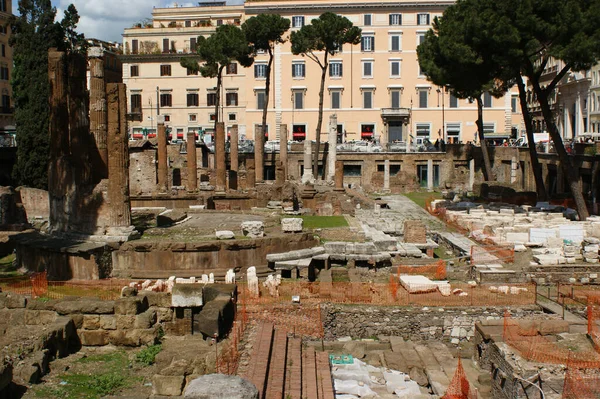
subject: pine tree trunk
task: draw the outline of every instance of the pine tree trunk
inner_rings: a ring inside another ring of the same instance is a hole
[[[268,49],[269,59],[266,70],[265,91],[265,97],[264,106],[262,114],[262,120],[261,133],[255,137],[255,170],[256,182],[264,182],[264,153],[265,137],[267,133],[267,117],[270,94],[271,72],[273,57],[271,48]]]
[[[325,52],[324,62],[322,68],[321,83],[320,85],[319,100],[318,123],[316,129],[316,149],[313,155],[313,174],[316,180],[318,178],[318,166],[320,147],[321,132],[323,116],[323,107],[324,89],[326,74],[328,67],[328,54],[329,53]]]
[[[571,193],[575,202],[580,221],[584,221],[590,216],[583,195],[581,186],[579,182],[580,180],[579,166],[573,162],[573,158],[568,156],[561,137],[555,122],[553,114],[548,103],[547,93],[540,88],[539,81],[530,80],[542,111],[543,116],[560,162],[569,185]]]
[[[525,87],[521,77],[519,75],[516,80],[518,85],[521,109],[526,129],[526,132],[528,140],[528,145],[532,169],[535,181],[538,201],[547,201],[547,194],[542,174],[542,169],[539,161],[534,139],[532,119],[531,115],[527,106],[527,101]]]
[[[482,152],[484,164],[484,168],[483,172],[485,181],[495,180],[495,177],[493,176],[490,158],[488,149],[484,133],[483,126],[483,105],[482,101],[481,96],[476,97],[478,112],[478,118],[476,122],[478,130],[478,133],[481,145]]]
[[[217,81],[215,107],[215,112],[214,131],[214,135],[216,135],[217,124],[219,121],[219,111],[221,99],[221,94],[220,96],[221,91],[222,79],[222,73],[224,66],[220,66],[218,72],[217,77]]]

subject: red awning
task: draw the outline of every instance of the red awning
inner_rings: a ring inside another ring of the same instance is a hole
[[[148,138],[155,138],[157,135],[154,133],[149,133],[148,136]]]
[[[373,137],[373,133],[371,132],[362,132],[361,135],[362,138],[371,138]]]
[[[143,134],[139,133],[134,133],[132,137],[134,138],[132,139],[142,139],[144,138]]]
[[[177,133],[177,138],[179,139],[183,139],[184,136],[183,133]]]
[[[293,135],[294,138],[304,138],[306,137],[306,133],[302,132],[294,132]]]

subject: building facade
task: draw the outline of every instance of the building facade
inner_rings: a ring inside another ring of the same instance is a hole
[[[182,139],[187,132],[212,132],[215,113],[215,80],[195,75],[180,65],[180,60],[195,51],[196,37],[213,33],[218,25],[229,23],[239,25],[247,18],[263,13],[278,13],[291,21],[290,34],[328,10],[343,16],[362,29],[361,44],[344,46],[330,59],[325,85],[322,133],[326,131],[330,114],[336,114],[338,123],[338,141],[373,140],[383,143],[410,141],[415,144],[442,139],[450,143],[475,141],[477,112],[476,102],[454,98],[445,88],[432,85],[420,71],[416,50],[435,17],[440,15],[454,1],[368,1],[364,2],[301,0],[292,2],[274,1],[247,1],[244,5],[230,6],[213,3],[209,6],[165,8],[154,8],[151,25],[126,29],[124,33],[124,80],[128,88],[132,138],[152,137],[156,132],[156,114],[164,115],[174,139]],[[309,58],[292,54],[291,45],[288,41],[275,47],[267,123],[269,139],[278,139],[281,125],[286,124],[293,140],[315,139],[317,125],[321,68]],[[229,127],[237,124],[242,138],[253,139],[255,130],[262,120],[262,110],[265,98],[265,74],[268,54],[258,54],[252,67],[246,68],[232,63],[223,78],[222,101],[219,118]],[[484,94],[484,128],[490,137],[502,139],[517,135],[523,131],[516,88],[499,99]]]
[[[0,110],[0,135],[1,145],[14,145],[15,122],[14,121],[14,107],[12,97],[12,89],[10,83],[10,79],[12,75],[13,61],[13,54],[12,49],[9,45],[10,31],[10,26],[7,25],[9,19],[12,15],[12,2],[8,0],[0,0],[0,93],[1,97]]]

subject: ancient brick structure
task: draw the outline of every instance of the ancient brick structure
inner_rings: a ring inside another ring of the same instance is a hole
[[[283,166],[283,170],[284,180],[287,180],[288,176],[287,172],[288,152],[287,144],[288,140],[288,129],[287,125],[283,124],[280,127],[280,160]]]
[[[335,164],[335,190],[338,191],[344,191],[344,186],[343,182],[344,178],[343,173],[343,161],[336,161]]]
[[[93,136],[93,141],[90,141],[90,145],[93,179],[96,182],[108,177],[108,158],[107,135],[107,127],[108,121],[106,93],[106,83],[104,73],[105,69],[104,64],[103,53],[101,48],[93,48],[88,52],[89,58],[90,80],[90,130]]]
[[[264,181],[264,148],[265,136],[262,131],[262,125],[256,125],[254,134],[255,140],[255,175],[256,177],[255,181],[260,183]]]
[[[112,83],[107,85],[107,94],[109,111],[108,122],[108,146],[109,154],[108,165],[109,171],[108,194],[108,199],[110,207],[110,222],[109,227],[114,228],[129,227],[131,223],[130,201],[129,194],[129,166],[128,135],[126,117],[127,108],[126,93],[126,88],[124,84],[116,84]]]
[[[157,137],[158,139],[158,151],[157,155],[158,167],[158,188],[159,192],[164,193],[168,190],[168,170],[167,151],[166,128],[164,122],[164,115],[161,120],[160,115],[157,127],[158,133]]]
[[[187,135],[187,167],[188,171],[187,186],[187,191],[193,191],[197,190],[197,183],[198,179],[197,170],[197,158],[195,136],[195,132],[189,132]]]
[[[216,191],[224,191],[226,187],[226,173],[225,150],[225,131],[223,122],[218,122],[216,127],[215,140],[215,147],[216,169]]]
[[[424,224],[419,220],[406,220],[404,223],[404,242],[409,243],[427,243],[426,232],[426,228]]]
[[[229,184],[229,188],[232,190],[237,190],[239,182],[238,181],[239,162],[238,145],[239,138],[238,135],[238,125],[233,125],[230,130],[231,134],[230,141],[230,161]]]

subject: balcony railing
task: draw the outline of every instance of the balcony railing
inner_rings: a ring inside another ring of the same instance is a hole
[[[386,118],[393,117],[399,117],[406,118],[409,116],[410,110],[409,108],[403,108],[397,107],[399,108],[382,108],[381,113],[382,111],[382,117]]]

